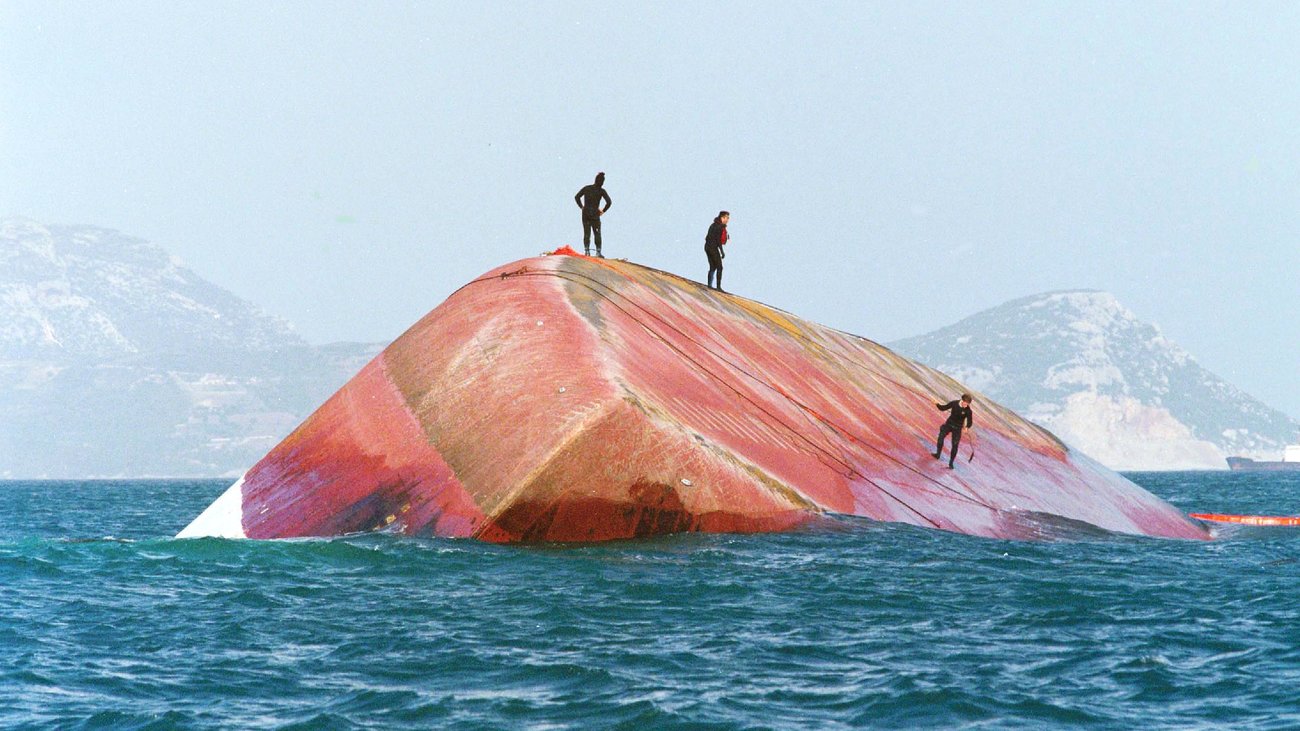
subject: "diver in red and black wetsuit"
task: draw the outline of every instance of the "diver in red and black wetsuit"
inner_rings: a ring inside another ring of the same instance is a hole
[[[716,289],[723,292],[721,284],[723,267],[722,261],[725,256],[723,248],[728,239],[727,226],[730,215],[728,211],[721,211],[710,226],[705,238],[705,251],[709,264],[708,278],[707,282],[709,287],[714,287],[714,277],[716,271]]]

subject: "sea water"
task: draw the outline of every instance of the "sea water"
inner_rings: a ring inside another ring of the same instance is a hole
[[[1083,531],[1049,542],[1008,542],[854,519],[783,535],[687,535],[597,545],[505,547],[464,540],[420,540],[388,535],[293,541],[173,540],[173,535],[228,486],[228,481],[0,482],[0,729],[395,729],[407,728],[506,729],[1173,728],[1300,729],[1300,529],[1229,529],[1214,542],[1151,539]],[[1186,511],[1300,513],[1300,474],[1138,473],[1129,477]]]

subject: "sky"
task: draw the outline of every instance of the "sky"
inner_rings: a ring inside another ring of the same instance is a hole
[[[1055,289],[1108,290],[1213,371],[1285,413],[1300,416],[1300,43],[1300,3],[620,3],[35,2],[0,0],[0,215],[110,227],[160,244],[210,280],[286,319],[310,342],[392,340],[463,283],[498,265],[582,240],[574,193],[602,170],[614,205],[603,221],[605,253],[703,280],[703,234],[719,209],[732,211],[726,268],[727,289],[880,342],[927,332],[1009,299]]]

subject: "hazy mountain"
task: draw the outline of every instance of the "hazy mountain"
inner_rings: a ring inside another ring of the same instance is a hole
[[[198,276],[158,246],[105,229],[87,226],[47,226],[25,219],[0,220],[0,477],[173,476],[234,474],[244,470],[282,438],[381,348],[374,344],[340,344],[313,348],[296,335],[288,324]]]
[[[195,274],[157,245],[91,226],[47,226],[24,219],[0,220],[0,477],[173,476],[238,474],[263,455],[382,348],[381,344],[308,345],[284,322]],[[1103,292],[1053,292],[1013,301],[932,333],[890,344],[896,350],[942,370],[1028,416],[1103,463],[1122,469],[1220,468],[1227,453],[1275,459],[1300,426],[1200,367],[1188,354]]]
[[[29,358],[80,361],[147,355],[152,358],[185,353],[252,350],[306,345],[284,321],[271,317],[227,291],[199,277],[158,246],[109,230],[84,226],[46,226],[20,219],[7,219],[0,226],[0,351],[6,359]]]
[[[1157,327],[1138,319],[1108,292],[1068,291],[1042,294],[1011,301],[938,330],[889,344],[897,352],[938,368],[1048,428],[1070,444],[1111,467],[1121,469],[1225,468],[1224,456],[1237,454],[1278,460],[1285,444],[1296,440],[1300,424],[1245,393],[1200,366],[1187,352],[1161,334]]]

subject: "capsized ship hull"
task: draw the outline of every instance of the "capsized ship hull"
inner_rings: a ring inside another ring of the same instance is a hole
[[[970,388],[866,340],[682,278],[626,262],[558,255],[509,263],[460,288],[375,358],[179,535],[276,538],[387,530],[422,536],[472,537],[493,542],[598,541],[687,531],[750,532],[789,530],[831,514],[847,514],[990,537],[1038,538],[1042,516],[1085,522],[1111,531],[1181,538],[1208,538],[1204,528],[1131,482],[1064,446],[1054,435],[978,395],[974,438],[968,433],[955,471],[928,454],[943,415],[932,405]]]

